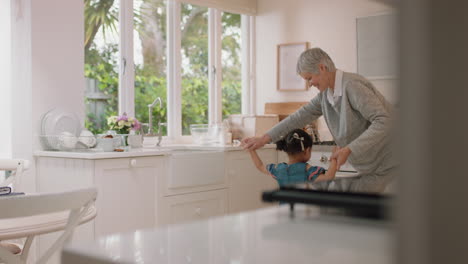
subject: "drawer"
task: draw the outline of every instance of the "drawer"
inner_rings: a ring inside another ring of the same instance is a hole
[[[161,200],[160,209],[158,213],[159,217],[159,225],[173,224],[205,219],[211,217],[223,215],[227,213],[227,190],[225,189],[188,194],[163,197]]]
[[[131,157],[129,158],[105,159],[96,160],[96,167],[108,168],[117,169],[123,169],[142,168],[153,167],[162,168],[164,163],[164,157]]]

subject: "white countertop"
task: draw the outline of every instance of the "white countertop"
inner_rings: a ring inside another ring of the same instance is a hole
[[[99,159],[118,158],[137,157],[148,156],[169,155],[178,152],[185,151],[183,152],[202,151],[243,151],[243,147],[230,145],[222,146],[211,146],[189,145],[169,145],[165,146],[152,148],[143,148],[129,149],[123,152],[104,152],[93,149],[79,151],[35,151],[33,156],[44,157],[73,158],[80,159]],[[263,147],[267,149],[276,148],[276,144],[268,144]]]
[[[320,215],[319,208],[296,205],[294,217],[290,217],[289,206],[272,207],[247,213],[221,217],[186,224],[170,226],[161,229],[139,230],[132,233],[112,235],[98,239],[93,243],[70,245],[64,249],[62,262],[70,264],[95,263],[166,263],[176,264],[189,263],[217,264],[222,263],[266,263],[270,264],[281,263],[322,263],[333,264],[392,263],[391,230],[388,222],[331,215]]]
[[[239,146],[228,145],[222,146],[205,146],[185,144],[184,145],[173,144],[175,145],[168,145],[160,147],[148,148],[127,149],[123,152],[104,152],[97,149],[84,149],[81,151],[45,151],[39,150],[34,152],[34,156],[41,157],[73,158],[78,159],[101,159],[116,158],[139,157],[148,156],[169,155],[176,152],[187,151],[239,151],[243,151],[243,148]],[[331,151],[332,146],[327,146],[315,145],[313,147],[313,151]],[[276,144],[266,144],[263,148],[269,149],[276,148]]]

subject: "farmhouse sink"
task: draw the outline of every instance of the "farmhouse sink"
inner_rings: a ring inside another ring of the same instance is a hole
[[[169,164],[169,175],[167,184],[169,188],[180,188],[188,186],[199,186],[216,184],[224,182],[225,178],[224,167],[224,151],[201,150],[193,149],[178,149],[170,151]]]

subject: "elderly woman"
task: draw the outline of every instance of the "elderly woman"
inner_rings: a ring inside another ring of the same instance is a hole
[[[323,115],[330,131],[336,143],[340,148],[334,155],[337,159],[338,167],[342,165],[347,161],[358,171],[359,176],[351,179],[337,179],[320,188],[343,191],[370,192],[382,192],[391,180],[394,174],[396,163],[392,157],[389,132],[392,118],[392,106],[370,82],[360,75],[337,70],[329,55],[320,48],[313,48],[303,52],[297,62],[297,73],[308,82],[308,86],[314,86],[319,90],[319,94],[313,98],[310,102],[268,131],[262,136],[243,139],[242,144],[245,149],[252,150],[259,148],[270,142],[275,142],[292,130],[297,128],[301,128]]]

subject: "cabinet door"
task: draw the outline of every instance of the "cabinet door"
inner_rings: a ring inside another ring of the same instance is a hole
[[[36,157],[36,184],[38,193],[59,192],[69,191],[84,188],[88,188],[93,186],[94,165],[94,160],[43,157]],[[94,220],[76,227],[71,242],[78,243],[94,242]],[[37,247],[37,253],[41,257],[46,251],[56,240],[62,233],[60,232],[53,232],[55,233],[44,234],[36,237],[34,241]],[[60,252],[56,252],[47,263],[52,264],[60,263]],[[34,258],[31,253],[30,257],[31,263],[35,262]]]
[[[219,189],[221,190],[208,191],[196,193],[163,197],[161,200],[159,215],[160,223],[164,225],[167,224],[174,224],[204,219],[215,216],[219,216],[227,213],[227,194],[226,189]]]
[[[129,158],[115,159],[97,160],[95,170],[95,183],[98,190],[98,197],[96,202],[97,212],[95,231],[97,237],[108,234],[119,232],[133,231],[137,229],[148,228],[153,228],[156,224],[155,218],[156,182],[156,177],[161,176],[164,172],[164,157],[139,157],[137,158]]]
[[[229,213],[235,213],[248,210],[252,210],[271,205],[271,203],[264,203],[261,199],[261,195],[263,191],[278,188],[276,180],[258,171],[251,159],[249,153],[245,152],[233,152],[228,154],[227,165],[226,170],[228,175],[229,189]],[[275,163],[277,162],[277,154],[275,149],[263,149],[258,151],[257,151],[264,164]]]

